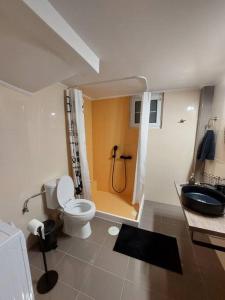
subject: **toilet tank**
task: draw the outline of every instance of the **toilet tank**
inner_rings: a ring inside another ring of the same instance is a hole
[[[57,198],[57,187],[58,179],[54,179],[44,184],[46,195],[46,202],[47,208],[52,209],[57,209],[59,206]]]

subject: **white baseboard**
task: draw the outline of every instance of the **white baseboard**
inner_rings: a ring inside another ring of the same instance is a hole
[[[119,223],[123,223],[129,225],[131,225],[135,227],[138,227],[139,222],[138,220],[134,220],[120,216],[112,214],[97,210],[95,216],[102,219],[113,222]]]

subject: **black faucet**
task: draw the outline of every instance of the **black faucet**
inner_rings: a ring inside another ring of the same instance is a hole
[[[120,159],[129,160],[133,159],[131,158],[133,157],[129,155],[125,156],[127,155],[122,155],[121,154]]]

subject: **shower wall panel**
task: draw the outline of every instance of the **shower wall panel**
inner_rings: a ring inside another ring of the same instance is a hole
[[[92,107],[92,134],[93,156],[93,178],[96,183],[97,190],[115,193],[112,188],[111,183],[112,161],[111,157],[112,155],[112,149],[114,145],[118,145],[117,157],[115,167],[115,184],[118,190],[122,188],[124,184],[124,161],[118,157],[123,154],[132,156],[132,160],[127,160],[127,187],[123,194],[131,196],[133,192],[134,179],[135,175],[136,160],[138,140],[138,133],[139,129],[130,127],[130,97],[121,97],[119,98],[107,99],[94,101],[91,103]]]

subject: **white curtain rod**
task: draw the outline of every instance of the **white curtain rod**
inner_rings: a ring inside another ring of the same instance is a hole
[[[126,77],[114,79],[103,81],[94,82],[90,82],[85,84],[77,85],[76,85],[71,88],[79,88],[81,89],[87,86],[103,84],[117,81],[120,81],[132,79],[138,79],[144,81],[145,86],[145,90],[142,92],[144,92],[148,91],[148,82],[146,77],[144,76],[129,76],[131,77]]]

